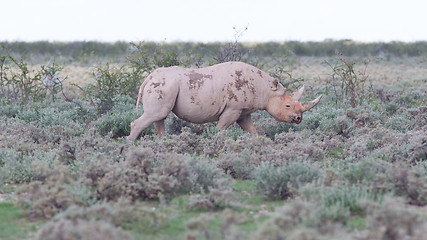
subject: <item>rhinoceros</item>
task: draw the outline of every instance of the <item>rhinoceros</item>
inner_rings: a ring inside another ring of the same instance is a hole
[[[144,113],[131,123],[131,131],[127,139],[134,142],[142,131],[153,124],[157,135],[165,134],[164,120],[171,111],[179,118],[192,123],[204,123],[217,121],[217,129],[226,129],[235,122],[244,130],[250,133],[258,134],[251,119],[251,113],[258,110],[265,110],[278,121],[299,124],[302,120],[302,113],[314,107],[320,100],[322,95],[310,102],[298,102],[304,90],[304,86],[293,94],[287,94],[286,89],[280,82],[263,71],[251,65],[241,62],[227,62],[203,68],[185,68],[177,66],[157,69],[152,72],[141,85],[138,96],[136,106],[138,113],[138,105],[142,97]]]

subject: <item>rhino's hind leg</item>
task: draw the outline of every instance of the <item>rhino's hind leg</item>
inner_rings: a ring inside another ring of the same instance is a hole
[[[237,121],[237,122],[242,129],[248,132],[253,134],[257,134],[257,132],[254,126],[252,121],[251,116],[252,115],[248,114],[240,117]]]
[[[135,141],[143,130],[147,128],[156,121],[159,119],[153,118],[153,116],[146,113],[145,112],[142,116],[135,120],[131,122],[131,130],[130,135],[126,138],[130,141]]]
[[[165,134],[165,130],[164,119],[154,122],[154,124],[155,134],[160,136],[164,134]]]

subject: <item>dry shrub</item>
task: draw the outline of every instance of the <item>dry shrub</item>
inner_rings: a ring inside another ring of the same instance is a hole
[[[272,140],[264,136],[245,134],[236,140],[230,139],[226,139],[222,149],[221,149],[218,157],[219,161],[219,165],[225,172],[230,174],[235,178],[247,179],[252,178],[251,173],[254,168],[259,166],[264,162],[270,162],[279,165],[293,156],[286,156],[286,152],[282,150],[280,145],[275,144]]]
[[[297,158],[310,159],[318,160],[324,158],[324,151],[329,148],[325,141],[321,141],[315,138],[309,136],[313,133],[308,130],[304,130],[300,132],[292,132],[294,131],[284,132],[276,135],[275,142],[281,146],[284,157],[287,160],[293,160]]]
[[[73,184],[73,180],[66,166],[55,164],[51,170],[46,173],[47,176],[45,182],[35,181],[21,187],[18,192],[18,199],[21,205],[28,209],[28,215],[31,217],[42,217],[48,219],[52,217],[59,212],[74,204],[84,204],[83,200],[74,192],[68,187]]]
[[[373,139],[367,141],[372,145],[367,145],[371,147],[370,152],[375,156],[382,159],[393,162],[405,162],[408,164],[413,164],[417,162],[422,161],[427,159],[427,128],[425,127],[422,129],[409,131],[405,133],[393,133],[388,130],[384,131],[384,136],[378,135],[374,135]],[[374,131],[382,131],[380,127],[379,129]],[[369,134],[364,137],[368,138]]]
[[[120,202],[113,205],[106,203],[95,205],[89,208],[78,207],[74,205],[69,207],[67,210],[57,215],[38,230],[35,239],[101,239],[134,239],[131,235],[122,230],[119,225],[127,221],[134,221],[138,219],[132,209],[126,206],[130,203]]]
[[[371,153],[379,149],[386,147],[390,144],[399,145],[404,142],[399,138],[399,134],[397,134],[391,130],[375,125],[377,126],[371,127],[366,127],[362,128],[355,132],[355,136],[345,143],[345,150],[350,157],[359,158],[366,157]]]
[[[178,135],[166,134],[161,137],[155,136],[155,140],[154,142],[151,136],[143,136],[138,144],[147,148],[151,148],[154,152],[158,153],[169,152],[173,152],[181,154],[200,154],[204,152],[204,147],[208,144],[208,140],[199,135],[192,133],[190,128],[186,127],[182,127],[182,132]]]
[[[37,232],[35,239],[40,240],[58,240],[56,239],[71,240],[77,239],[86,240],[111,240],[120,239],[127,240],[134,239],[131,235],[125,232],[121,229],[113,226],[109,223],[101,220],[100,221],[88,220],[77,220],[73,221],[66,219],[60,219],[55,221],[50,222]]]
[[[361,127],[370,126],[375,126],[378,122],[382,120],[382,116],[377,112],[370,109],[366,107],[357,107],[359,108],[354,108],[346,110],[346,116],[350,119],[352,120],[356,127],[361,128]]]
[[[187,206],[188,209],[197,210],[214,211],[228,207],[235,206],[237,203],[237,198],[231,187],[228,186],[228,182],[223,182],[220,186],[213,188],[209,188],[208,194],[203,191],[199,194],[194,194],[190,196],[190,200]]]
[[[246,216],[234,212],[229,209],[225,209],[219,214],[218,219],[220,219],[219,224],[214,215],[208,214],[201,214],[197,217],[189,220],[186,225],[189,231],[187,233],[186,238],[187,240],[206,239],[217,239],[232,240],[247,239],[247,233],[237,228],[236,225],[245,221]],[[214,225],[218,225],[217,229],[215,229]]]
[[[235,179],[241,179],[246,180],[252,178],[252,172],[260,163],[260,159],[252,155],[249,151],[245,149],[245,150],[239,153],[222,154],[220,158],[218,167],[224,170],[225,173],[228,174]]]
[[[184,161],[184,156],[173,153],[160,155],[154,157],[154,153],[149,149],[142,149],[135,148],[130,149],[125,161],[119,164],[99,180],[98,189],[100,199],[105,198],[111,200],[117,199],[122,196],[134,200],[138,198],[149,199],[153,199],[158,198],[159,194],[170,195],[185,187],[188,182],[189,171],[187,165]]]
[[[180,130],[182,131],[180,135],[170,135],[162,141],[163,148],[167,149],[174,152],[182,154],[186,153],[191,154],[199,154],[203,152],[203,147],[206,141],[200,136],[194,134],[189,127],[184,127]]]
[[[401,199],[393,198],[387,198],[384,202],[382,207],[368,216],[367,225],[370,232],[369,236],[365,239],[373,240],[380,239],[389,240],[412,239],[423,239],[427,233],[425,226],[427,217],[426,213],[420,209],[405,205]]]
[[[79,167],[79,171],[78,171],[80,178],[86,180],[88,185],[92,187],[97,187],[99,182],[107,173],[111,171],[115,168],[115,164],[111,163],[105,156],[102,155],[98,155],[91,158],[87,158],[83,163],[82,161]]]
[[[390,173],[390,177],[389,181],[394,188],[395,194],[399,196],[404,196],[408,199],[408,203],[414,205],[423,206],[427,205],[427,172],[426,163],[423,162],[411,167],[400,164],[396,164],[391,168]]]
[[[57,142],[56,138],[50,138],[46,131],[37,127],[33,123],[28,123],[28,124],[21,120],[15,119],[5,119],[5,121],[1,123],[0,130],[2,133],[0,136],[0,146],[7,148],[12,149],[17,152],[20,152],[24,154],[29,154],[36,150],[48,150],[55,146]]]
[[[350,239],[348,235],[340,225],[332,225],[326,222],[321,222],[317,216],[318,207],[312,203],[300,201],[293,201],[276,210],[273,216],[262,224],[258,229],[253,238],[254,239],[291,239],[300,240],[307,239],[305,240],[316,239]]]

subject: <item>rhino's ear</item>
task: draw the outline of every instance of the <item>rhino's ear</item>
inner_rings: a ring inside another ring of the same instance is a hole
[[[270,87],[272,91],[277,91],[279,88],[279,83],[278,79],[274,78],[271,80],[270,81]]]
[[[291,96],[292,100],[296,102],[298,102],[300,99],[305,89],[305,88],[304,84],[299,90],[292,93]]]
[[[301,108],[302,112],[308,111],[309,110],[318,104],[318,103],[322,97],[322,95],[321,95],[314,100],[309,102],[301,102]]]

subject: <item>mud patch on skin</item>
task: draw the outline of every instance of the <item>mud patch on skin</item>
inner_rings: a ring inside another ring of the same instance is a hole
[[[157,99],[160,99],[158,100],[163,99],[164,94],[162,90],[155,90],[156,93],[158,93],[158,95]]]
[[[202,86],[203,86],[205,79],[212,79],[212,75],[208,74],[204,74],[196,73],[194,70],[189,73],[190,74],[184,74],[189,77],[189,89],[192,89],[199,88]]]
[[[237,90],[241,90],[244,87],[249,87],[249,81],[247,80],[243,77],[242,76],[242,71],[235,71],[236,75],[237,76],[235,80],[236,80],[236,82],[235,86]]]
[[[260,77],[263,78],[263,75],[261,70],[258,70],[257,72]]]
[[[201,102],[196,102],[196,100],[194,96],[191,96],[190,99],[191,99],[191,103],[194,104],[199,105],[200,103]]]
[[[235,81],[235,86],[237,90],[241,90],[245,88],[249,89],[254,95],[255,92],[255,88],[253,84],[254,80],[254,78],[250,78],[250,80],[249,82],[246,78],[242,77],[242,71],[235,71],[237,77],[235,78],[236,82]],[[244,91],[244,92],[246,96],[246,91]]]
[[[228,95],[228,99],[230,100],[234,100],[234,101],[238,102],[238,99],[236,95],[232,90],[233,89],[228,88],[227,91]]]
[[[152,87],[156,88],[162,84],[158,82],[156,83],[154,82],[149,85],[154,86]]]

